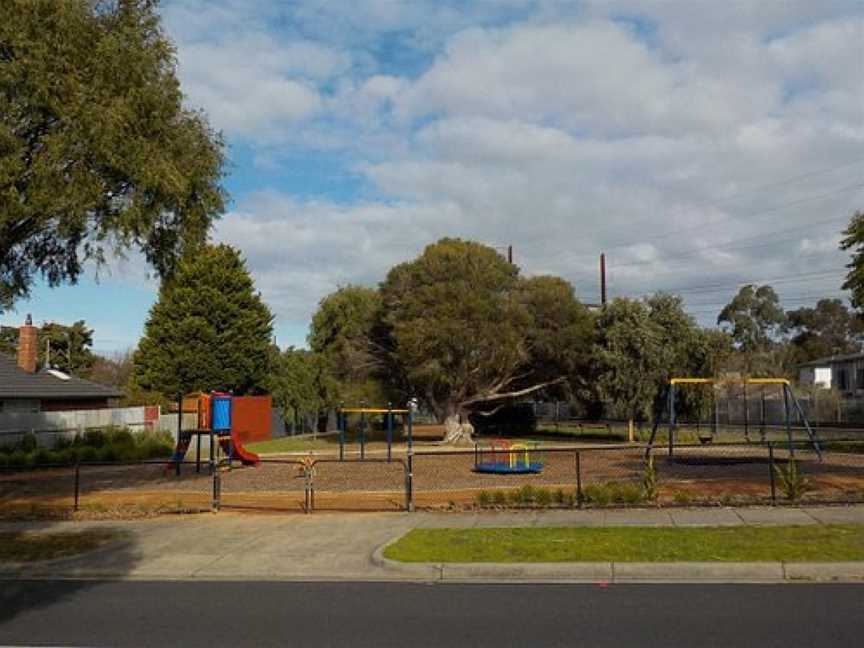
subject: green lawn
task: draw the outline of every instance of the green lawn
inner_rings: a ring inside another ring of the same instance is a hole
[[[636,527],[577,528],[414,529],[385,549],[385,558],[407,562],[575,562],[581,561],[632,562],[716,561],[771,561],[816,562],[864,560],[864,526],[855,525],[814,526],[665,528]]]
[[[41,561],[69,557],[96,549],[117,538],[122,534],[114,531],[102,529],[76,532],[49,533],[35,532],[26,532],[20,533],[10,532],[0,533],[0,563]]]
[[[251,451],[258,454],[273,454],[291,452],[302,452],[318,450],[338,450],[338,439],[334,436],[318,438],[303,437],[299,438],[293,437],[285,437],[249,444],[246,447]]]

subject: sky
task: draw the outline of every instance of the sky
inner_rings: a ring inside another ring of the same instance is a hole
[[[447,235],[513,248],[514,261],[526,275],[557,274],[572,282],[580,300],[599,301],[598,255],[606,252],[610,297],[637,297],[660,290],[681,294],[690,313],[706,326],[714,324],[720,309],[744,283],[772,283],[787,309],[811,304],[821,297],[845,297],[840,288],[849,254],[837,250],[842,230],[855,209],[864,209],[864,2],[837,0],[555,2],[551,0],[421,1],[380,0],[269,2],[253,0],[162,0],[163,25],[177,47],[178,71],[189,107],[202,108],[228,141],[228,209],[213,230],[213,239],[241,248],[261,294],[274,312],[277,343],[304,346],[311,315],[321,299],[341,285],[377,285],[392,265],[416,257],[425,246]],[[94,348],[105,353],[135,346],[159,286],[139,257],[133,254],[87,273],[77,285],[51,289],[38,284],[31,298],[0,318],[4,324],[18,324],[29,311],[37,322],[86,320],[95,330]]]

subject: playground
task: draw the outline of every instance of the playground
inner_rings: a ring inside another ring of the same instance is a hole
[[[718,391],[708,380],[673,379],[665,403],[669,415],[664,430],[659,415],[646,443],[547,443],[525,439],[479,439],[474,447],[455,449],[434,441],[440,431],[424,435],[423,426],[414,426],[412,410],[391,408],[340,408],[336,434],[328,438],[328,449],[301,453],[259,454],[245,444],[234,413],[235,399],[228,394],[199,394],[184,400],[183,411],[196,413],[196,428],[178,431],[176,448],[170,459],[122,463],[97,463],[0,472],[0,498],[7,513],[33,506],[95,513],[124,509],[195,511],[216,509],[255,511],[462,509],[483,505],[596,506],[755,503],[864,501],[864,447],[818,439],[784,380],[765,383],[782,390],[784,407],[780,426],[767,418],[768,407],[743,429],[733,417],[721,418]],[[680,391],[692,385],[711,390],[709,399],[687,401]],[[513,493],[528,486],[531,498],[514,499]],[[708,412],[708,422],[698,419],[699,412]]]

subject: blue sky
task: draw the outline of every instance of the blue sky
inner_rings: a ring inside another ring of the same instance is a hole
[[[680,293],[694,317],[709,325],[741,283],[772,281],[789,309],[810,303],[820,296],[839,296],[845,256],[837,250],[840,229],[854,210],[864,203],[864,12],[860,2],[567,2],[524,0],[467,3],[384,0],[268,2],[253,0],[162,0],[165,28],[177,45],[178,70],[189,105],[204,109],[230,145],[227,187],[232,199],[212,238],[238,245],[275,316],[278,343],[301,345],[317,301],[340,285],[381,281],[389,266],[412,257],[437,238],[449,235],[514,246],[516,261],[526,274],[556,273],[570,280],[583,300],[597,300],[597,255],[607,251],[611,295],[638,296],[658,289]],[[134,347],[158,288],[143,262],[133,254],[68,287],[35,287],[32,298],[0,317],[3,324],[18,323],[30,311],[38,322],[86,320],[95,330],[95,347],[104,352]]]

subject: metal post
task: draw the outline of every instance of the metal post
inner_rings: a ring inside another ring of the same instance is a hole
[[[196,430],[195,438],[196,440],[196,473],[200,473],[201,455],[201,437],[200,430]]]
[[[760,391],[760,437],[763,442],[766,436],[766,428],[765,430],[766,423],[765,416],[766,418],[765,395],[765,387],[763,386]]]
[[[717,400],[717,394],[712,385],[711,389],[713,409],[712,438],[711,436],[712,441],[716,439],[718,431],[719,421],[719,408]]]
[[[183,397],[182,393],[178,393],[178,410],[177,433],[177,447],[180,447],[182,434]],[[182,459],[175,462],[175,471],[177,476],[180,476]]]
[[[670,383],[669,400],[669,415],[668,448],[668,454],[671,459],[673,456],[673,439],[676,422],[675,417],[675,385]]]
[[[577,507],[581,508],[583,499],[582,491],[581,468],[581,453],[577,450],[575,453],[576,486],[576,503]]]
[[[209,456],[210,462],[209,462],[211,474],[212,475],[214,470],[215,452],[215,448],[214,433],[211,428],[209,431]]]
[[[748,443],[750,441],[749,434],[749,404],[747,388],[747,384],[746,379],[743,384],[744,404],[744,416],[745,438]]]
[[[784,386],[789,392],[790,397],[797,410],[799,417],[805,428],[816,453],[821,462],[822,457],[821,448],[817,438],[798,400],[792,391],[790,386],[788,384]]]
[[[607,302],[606,274],[605,253],[601,253],[600,258],[600,265],[601,299],[601,305],[605,306]]]
[[[217,512],[220,510],[221,500],[221,476],[212,454],[210,460],[210,465],[212,473],[212,503],[211,507],[213,512]]]
[[[340,462],[344,461],[344,438],[346,422],[346,415],[342,410],[341,405],[337,410],[337,427],[339,435],[339,460]]]
[[[80,466],[79,461],[80,460],[76,459],[74,477],[74,503],[73,510],[78,512],[79,508],[80,477]]]
[[[405,465],[406,469],[406,507],[407,511],[412,512],[415,510],[413,499],[413,451],[409,448],[407,456],[407,461]]]
[[[392,403],[388,403],[387,424],[387,458],[388,464],[391,460],[392,456],[392,447],[393,425],[393,420]]]
[[[408,418],[408,449],[410,453],[413,449],[413,412],[409,407]]]
[[[774,452],[773,445],[769,440],[768,444],[769,458],[769,468],[770,490],[771,500],[772,504],[776,504],[776,496],[775,473]]]
[[[361,413],[360,430],[360,456],[361,460],[365,460],[365,442],[366,434],[367,416],[365,411]]]
[[[790,454],[790,458],[794,458],[794,451],[791,427],[791,419],[788,398],[788,393],[785,385],[783,385],[782,392],[783,390],[784,412],[785,422]]]

